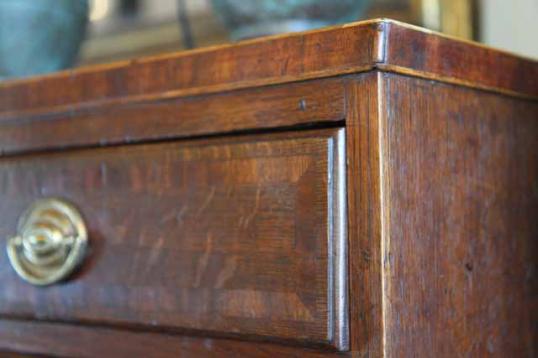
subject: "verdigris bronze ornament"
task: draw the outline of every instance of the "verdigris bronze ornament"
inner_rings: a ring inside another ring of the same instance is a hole
[[[0,0],[0,78],[21,77],[55,71],[69,67],[73,64],[84,36],[88,17],[88,0]]]
[[[286,32],[301,31],[347,22],[356,21],[361,17],[371,1],[367,0],[246,0],[212,0],[215,11],[229,29],[233,39],[241,39]]]

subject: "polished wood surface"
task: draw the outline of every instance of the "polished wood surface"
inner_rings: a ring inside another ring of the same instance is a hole
[[[407,74],[419,77],[447,82],[512,95],[520,95],[534,99],[538,98],[538,67],[535,60],[522,58],[510,53],[501,51],[471,42],[445,36],[422,30],[413,26],[387,22],[385,31],[386,37],[384,51],[384,61],[378,65],[381,70],[394,73]]]
[[[54,323],[9,321],[0,319],[0,346],[10,351],[0,352],[2,358],[46,356],[93,358],[98,357],[131,358],[135,357],[180,358],[248,357],[265,358],[283,357],[306,358],[338,357],[355,358],[355,354],[348,352],[336,352],[332,351],[259,342],[209,338],[197,336],[184,336],[100,327],[88,327]]]
[[[312,345],[347,348],[347,309],[343,130],[334,130],[161,144],[74,151],[4,160],[0,166],[0,245],[5,247],[5,239],[14,232],[17,218],[30,203],[40,197],[61,197],[78,206],[88,225],[92,254],[79,275],[69,282],[44,289],[32,287],[15,275],[4,255],[0,256],[0,315],[16,318],[146,327],[172,331],[203,331],[210,335],[254,336],[264,340],[292,340]]]
[[[60,196],[76,203],[88,221],[93,250],[79,274],[65,284],[37,290],[19,281],[0,254],[0,350],[50,355],[81,356],[309,356],[393,357],[536,356],[538,288],[536,277],[538,225],[538,62],[386,20],[373,21],[130,62],[107,65],[0,84],[0,246],[15,229],[18,214],[37,197]]]
[[[538,102],[383,72],[373,72],[350,79],[346,89],[347,107],[351,109],[346,118],[347,129],[350,274],[350,349],[359,356],[411,357],[498,356],[535,356],[538,331],[535,327],[538,286],[535,270],[538,254],[538,226],[535,219],[538,215]]]
[[[41,150],[64,149],[75,147],[98,146],[175,138],[195,137],[217,134],[252,131],[284,127],[289,128],[304,126],[320,125],[342,121],[345,116],[344,87],[342,79],[315,80],[293,84],[241,90],[211,95],[134,103],[114,104],[99,106],[84,106],[71,110],[32,115],[15,114],[0,120],[0,156]]]
[[[314,31],[306,34],[295,34],[242,42],[236,45],[227,45],[193,50],[170,55],[72,70],[39,78],[0,83],[0,116],[15,112],[33,113],[62,110],[68,111],[82,105],[94,105],[212,93],[241,88],[289,82],[352,73],[372,68],[376,60],[376,52],[372,47],[377,43],[373,39],[378,36],[378,21],[363,23],[349,29],[338,27]]]
[[[398,73],[412,73],[417,76],[440,78],[469,86],[536,98],[538,91],[538,70],[534,61],[484,47],[474,43],[446,38],[438,34],[390,20],[379,19],[303,33],[278,36],[247,41],[236,44],[199,49],[175,54],[84,68],[45,76],[0,83],[0,118],[16,116],[75,110],[81,106],[93,106],[181,97],[273,84],[362,72],[377,68]]]
[[[383,166],[381,172],[382,209],[380,213],[385,231],[382,236],[384,281],[385,348],[387,356],[427,356],[434,352],[438,356],[465,356],[530,357],[536,354],[538,280],[536,274],[538,249],[538,103],[520,100],[392,74],[383,74],[380,84],[386,105],[380,117]]]
[[[383,356],[383,301],[381,241],[382,231],[381,227],[380,152],[383,148],[379,139],[379,120],[380,111],[379,72],[371,72],[349,80],[346,86],[346,95],[348,112],[346,119],[346,133],[348,164],[348,237],[350,254],[349,261],[350,307],[350,329],[352,333],[350,339],[351,350],[357,353],[359,357],[366,356],[376,357]]]

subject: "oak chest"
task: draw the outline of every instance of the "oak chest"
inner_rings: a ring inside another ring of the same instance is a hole
[[[387,20],[375,20],[338,27],[66,72],[0,83],[0,351],[22,354],[99,357],[238,356],[388,356],[528,356],[536,355],[538,206],[538,63]]]

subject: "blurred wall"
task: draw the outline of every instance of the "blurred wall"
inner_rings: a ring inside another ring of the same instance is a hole
[[[496,47],[501,48],[538,59],[538,0],[480,0],[480,25],[481,40],[487,44]]]

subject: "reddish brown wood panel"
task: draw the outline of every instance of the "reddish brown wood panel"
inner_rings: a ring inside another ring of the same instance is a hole
[[[385,107],[382,122],[386,145],[384,159],[387,181],[383,183],[383,215],[387,223],[385,246],[383,251],[385,303],[386,353],[390,356],[472,356],[531,357],[536,355],[538,288],[536,274],[538,249],[538,103],[397,75],[384,74],[382,84]]]
[[[346,121],[346,132],[348,167],[348,208],[350,267],[349,271],[350,289],[350,348],[360,357],[378,357],[383,355],[383,327],[381,261],[381,218],[379,214],[381,210],[380,161],[379,123],[378,73],[371,72],[349,80],[346,88],[348,115]]]
[[[494,89],[513,94],[521,94],[531,97],[538,98],[538,62],[520,57],[484,46],[447,37],[421,29],[398,23],[387,22],[385,32],[385,50],[384,61],[379,67],[393,72],[408,73],[440,80],[444,80],[479,88]]]
[[[52,112],[78,110],[81,105],[93,106],[166,99],[310,79],[362,72],[377,68],[400,73],[412,73],[417,76],[457,82],[462,84],[531,97],[538,98],[538,64],[534,61],[471,43],[447,38],[441,35],[389,20],[373,20],[303,33],[278,36],[174,54],[72,70],[40,77],[0,83],[0,117],[18,117]]]
[[[0,357],[11,357],[1,350],[8,350],[30,354],[43,354],[47,356],[54,355],[65,357],[79,357],[84,358],[107,357],[124,358],[141,357],[154,358],[227,357],[254,357],[259,358],[292,357],[300,358],[305,357],[356,357],[352,354],[347,352],[340,353],[258,342],[246,342],[224,339],[216,339],[200,337],[188,337],[154,333],[129,331],[116,329],[32,322],[23,322],[0,320]],[[24,355],[13,354],[13,357],[20,357]]]
[[[14,233],[18,215],[34,200],[41,197],[62,197],[77,205],[86,219],[90,234],[92,253],[78,276],[65,284],[44,288],[35,288],[21,281],[12,270],[5,255],[0,255],[0,315],[41,320],[117,325],[173,331],[196,331],[211,335],[240,336],[271,340],[288,340],[307,345],[333,346],[339,349],[347,349],[347,313],[345,207],[343,129],[288,134],[247,136],[224,139],[71,151],[60,153],[17,157],[0,161],[0,246],[5,246],[6,237]]]
[[[165,100],[94,107],[81,105],[70,111],[27,116],[17,115],[0,119],[0,155],[47,149],[129,143],[136,141],[187,137],[221,133],[327,123],[344,120],[345,115],[344,88],[342,79],[330,79],[236,91],[212,95]]]
[[[351,28],[339,27],[319,30],[303,34],[293,34],[243,42],[235,45],[228,45],[182,52],[176,54],[67,71],[52,75],[9,82],[0,83],[0,113],[6,112],[29,113],[61,109],[65,110],[76,109],[73,105],[90,102],[99,103],[114,101],[124,101],[128,98],[157,98],[215,92],[226,90],[330,76],[361,71],[374,65],[377,53],[374,48],[378,34],[378,21],[358,23]]]

